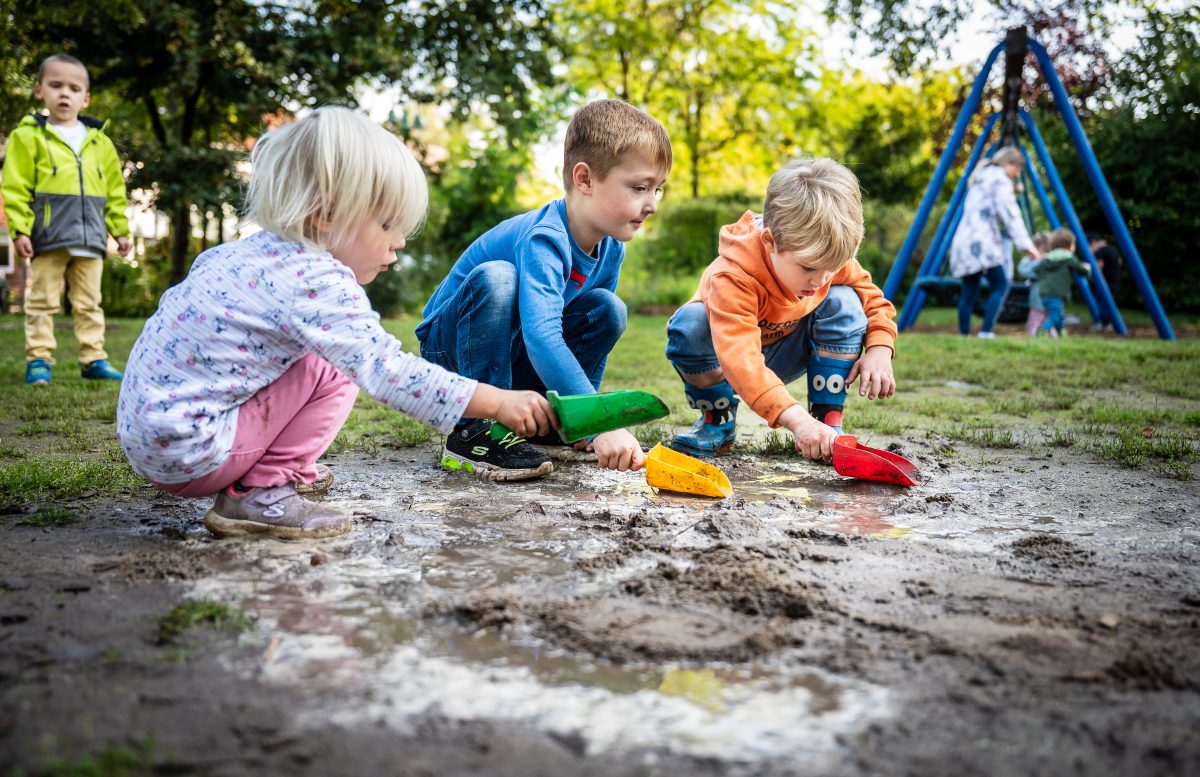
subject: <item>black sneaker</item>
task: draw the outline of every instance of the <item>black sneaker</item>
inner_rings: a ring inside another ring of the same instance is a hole
[[[523,438],[494,426],[492,419],[478,419],[455,429],[446,440],[441,461],[443,467],[450,470],[472,473],[483,479],[495,481],[509,481],[529,479],[546,475],[553,471],[553,465],[548,455],[530,445]]]

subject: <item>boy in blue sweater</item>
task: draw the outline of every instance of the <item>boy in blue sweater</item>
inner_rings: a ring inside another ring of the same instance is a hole
[[[615,295],[625,244],[655,210],[672,163],[671,145],[664,126],[644,112],[620,100],[595,100],[576,113],[566,131],[563,169],[565,197],[497,225],[475,241],[458,260],[423,309],[423,320],[416,332],[424,358],[460,374],[504,389],[554,390],[563,395],[591,394],[599,390],[609,352],[626,327],[626,305]],[[485,419],[464,420],[446,439],[442,462],[448,469],[464,469],[490,480],[519,480],[546,475],[554,469],[548,454]],[[643,467],[644,455],[635,437],[624,428],[595,436],[589,445],[602,466],[623,471]]]

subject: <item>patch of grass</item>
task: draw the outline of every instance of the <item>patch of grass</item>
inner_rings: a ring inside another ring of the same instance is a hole
[[[674,436],[676,432],[673,428],[661,423],[647,423],[632,427],[632,432],[641,445],[651,447],[657,444],[667,444]]]
[[[44,457],[39,460],[23,461],[19,463],[0,463],[0,500],[27,501],[74,498],[90,493],[119,493],[145,485],[145,481],[126,464],[109,461],[85,460]]]
[[[1130,468],[1137,468],[1148,462],[1162,473],[1180,480],[1190,480],[1194,477],[1192,468],[1200,457],[1194,444],[1178,434],[1148,434],[1140,430],[1121,428],[1110,435],[1093,437],[1087,446],[1095,453]]]
[[[1074,430],[1057,427],[1053,427],[1050,431],[1048,444],[1053,447],[1066,448],[1073,447],[1078,441],[1078,436]]]
[[[948,437],[970,443],[983,448],[1016,448],[1022,445],[1012,430],[998,427],[991,424],[977,423],[963,423],[943,431]]]
[[[70,525],[79,521],[76,515],[68,509],[55,505],[48,505],[40,508],[33,514],[18,522],[18,525],[37,527],[49,527]]]
[[[224,603],[210,600],[199,599],[181,602],[158,621],[157,644],[164,645],[169,644],[188,631],[202,625],[209,625],[216,629],[228,629],[235,633],[245,630],[253,623],[253,619],[244,612]]]
[[[772,430],[766,434],[762,435],[752,447],[752,451],[761,455],[778,457],[796,455],[795,441],[792,435],[786,431]]]
[[[155,755],[156,747],[153,737],[146,737],[141,743],[134,746],[112,745],[105,747],[95,754],[76,759],[56,758],[47,762],[37,773],[38,777],[150,777],[158,773],[155,767]]]

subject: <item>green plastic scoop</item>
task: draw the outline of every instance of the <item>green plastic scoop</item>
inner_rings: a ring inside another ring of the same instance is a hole
[[[625,390],[595,394],[560,396],[556,391],[547,391],[546,398],[558,417],[560,424],[559,434],[563,441],[570,443],[608,431],[635,425],[667,416],[670,411],[661,400],[648,392],[637,390]],[[507,428],[497,423],[495,427]]]

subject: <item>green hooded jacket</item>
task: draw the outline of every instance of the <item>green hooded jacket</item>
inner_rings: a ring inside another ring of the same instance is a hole
[[[1073,253],[1064,249],[1056,249],[1048,252],[1033,266],[1042,298],[1049,296],[1068,299],[1072,282],[1071,270],[1090,276],[1091,269],[1089,265],[1075,257]]]
[[[87,130],[79,157],[48,124],[46,115],[34,114],[25,117],[9,137],[3,170],[2,191],[10,234],[30,236],[36,256],[60,248],[85,247],[106,255],[108,235],[116,237],[128,236],[129,228],[126,213],[126,196],[120,161],[113,143],[102,131],[105,122],[79,116]]]

